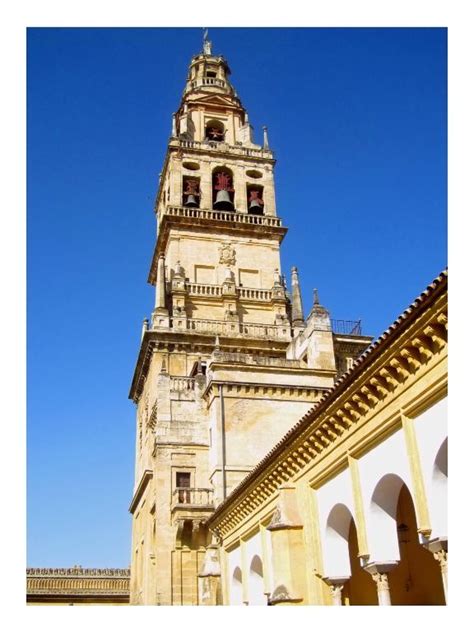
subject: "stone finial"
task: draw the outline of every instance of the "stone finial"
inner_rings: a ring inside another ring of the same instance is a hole
[[[304,326],[304,317],[302,300],[297,267],[293,266],[291,270],[292,299],[292,308],[291,312],[292,318],[292,322],[293,326]]]
[[[216,335],[215,342],[215,350],[218,351],[220,350],[220,342],[219,337],[220,336]]]
[[[315,287],[313,290],[313,303],[314,305],[318,305],[319,303],[319,298],[318,291]]]
[[[264,149],[268,149],[269,148],[268,137],[268,130],[267,126],[263,126],[263,147]]]
[[[178,275],[185,277],[185,271],[183,267],[181,265],[179,259],[176,263],[175,269],[174,272],[175,276]]]

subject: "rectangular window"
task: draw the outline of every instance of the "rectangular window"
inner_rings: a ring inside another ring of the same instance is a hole
[[[181,504],[190,504],[191,500],[191,496],[189,488],[191,487],[191,474],[188,472],[176,472],[176,487],[178,491],[178,502]]]

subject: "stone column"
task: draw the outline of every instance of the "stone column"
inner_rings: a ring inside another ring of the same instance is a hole
[[[435,559],[439,563],[442,577],[445,599],[446,605],[448,602],[448,542],[447,538],[436,538],[425,543],[424,542],[424,547],[428,549],[433,555]]]
[[[342,606],[342,592],[344,584],[351,578],[347,577],[323,577],[323,579],[330,588],[331,591],[332,603],[333,606]]]
[[[397,567],[398,561],[390,561],[388,562],[377,562],[371,563],[363,568],[369,573],[376,584],[377,588],[378,604],[380,606],[390,606],[391,602],[388,578],[388,573]]]
[[[163,254],[160,254],[158,261],[157,271],[156,286],[156,291],[155,308],[160,309],[164,309],[166,305],[165,298],[165,258]]]

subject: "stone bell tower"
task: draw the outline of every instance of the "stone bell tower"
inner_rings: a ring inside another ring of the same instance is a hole
[[[230,68],[224,57],[213,54],[206,35],[202,52],[192,58],[179,108],[173,115],[170,137],[156,197],[157,239],[147,280],[157,288],[151,319],[143,322],[141,345],[129,396],[137,406],[136,462],[134,493],[130,508],[133,518],[131,578],[131,604],[194,605],[219,604],[219,561],[206,521],[217,506],[294,423],[333,385],[336,367],[328,312],[318,306],[318,319],[311,317],[311,330],[307,337],[296,267],[292,273],[292,301],[280,269],[280,245],[286,232],[276,210],[274,179],[275,160],[265,127],[261,146],[255,143],[248,115],[230,81]]]

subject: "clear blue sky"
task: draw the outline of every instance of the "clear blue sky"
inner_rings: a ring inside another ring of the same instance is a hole
[[[28,566],[128,566],[132,530],[127,509],[132,496],[135,442],[135,407],[127,398],[139,346],[141,321],[153,308],[153,289],[146,281],[155,239],[154,198],[171,126],[171,113],[177,109],[190,58],[201,49],[201,29],[29,29],[28,39]],[[248,112],[259,143],[262,125],[268,125],[270,145],[276,152],[277,211],[290,230],[282,246],[282,266],[287,275],[292,264],[299,267],[306,313],[310,307],[313,286],[334,319],[362,319],[364,332],[377,337],[446,265],[446,29],[239,29],[209,29],[214,51],[224,55],[230,63],[233,83]]]

